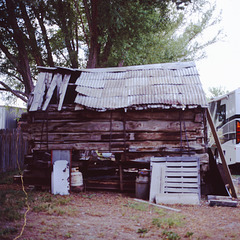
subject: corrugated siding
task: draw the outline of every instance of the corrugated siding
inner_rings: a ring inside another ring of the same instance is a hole
[[[164,108],[169,107],[183,107],[188,106],[195,107],[199,106],[203,107],[207,107],[207,103],[195,64],[192,61],[187,63],[172,63],[148,65],[121,68],[99,69],[88,69],[84,70],[76,82],[76,91],[78,92],[75,103],[91,108],[101,110],[123,108],[153,108],[160,107]]]

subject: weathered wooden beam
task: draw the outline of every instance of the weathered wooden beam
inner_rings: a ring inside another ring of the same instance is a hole
[[[181,212],[181,210],[165,206],[157,204],[156,204],[146,201],[139,199],[133,199],[136,201],[144,203],[155,206],[161,208],[174,211],[179,212]]]
[[[45,92],[46,84],[45,86],[46,81],[45,81],[47,77],[47,79],[51,79],[52,77],[52,73],[42,72],[40,72],[38,76],[38,81],[35,87],[34,92],[33,100],[31,106],[29,110],[30,112],[32,111],[36,111],[41,107],[43,100],[43,96]]]
[[[60,87],[59,94],[60,98],[58,107],[58,111],[59,111],[63,108],[62,107],[64,100],[68,85],[71,75],[72,74],[66,74],[64,77]]]
[[[98,132],[103,131],[110,132],[110,121],[91,121],[87,122],[67,121],[48,121],[48,130],[45,125],[43,131],[54,132]],[[166,133],[179,131],[180,127],[179,123],[175,121],[167,122],[163,122],[165,121],[160,122],[155,120],[151,121],[152,120],[144,122],[132,122],[126,121],[126,132],[155,132],[166,132]],[[186,130],[192,132],[197,131],[201,132],[204,128],[203,124],[197,123],[186,122]],[[39,131],[39,128],[42,127],[42,121],[40,122],[36,122],[26,125],[27,130],[33,132]],[[120,121],[112,121],[111,128],[112,128],[112,132],[116,131],[123,132],[123,123]]]
[[[231,195],[236,198],[237,198],[237,196],[234,185],[232,179],[230,171],[225,159],[225,157],[222,149],[221,144],[216,131],[211,115],[209,109],[207,109],[207,118],[213,135],[215,142],[216,143],[218,152],[222,162],[223,168],[226,178],[227,181],[231,190]]]
[[[46,95],[46,99],[43,105],[42,109],[44,112],[47,108],[53,95],[54,91],[56,87],[59,83],[57,82],[62,82],[62,75],[59,73],[58,73],[54,75],[51,83],[49,87]]]
[[[98,112],[89,110],[79,111],[74,111],[74,104],[71,109],[69,105],[63,112],[58,112],[57,109],[58,105],[55,105],[55,110],[51,109],[52,103],[49,107],[49,111],[48,114],[49,120],[53,119],[57,120],[62,119],[70,119],[68,120],[77,119],[78,121],[82,121],[98,119],[110,119],[110,111],[102,112]],[[151,120],[172,121],[176,121],[176,119],[179,119],[179,112],[177,111],[164,110],[160,112],[156,111],[145,110],[143,111],[129,111],[125,113],[126,117],[126,120],[131,121],[142,121]],[[198,119],[202,119],[203,113],[198,110],[187,110],[182,117],[182,120],[186,121],[199,122],[203,122]],[[112,120],[122,121],[123,115],[121,111],[117,110],[112,113]],[[32,112],[28,113],[36,119],[36,120],[40,120],[45,119],[44,113],[40,112]]]
[[[120,142],[124,141],[124,134],[120,132],[115,132],[112,134],[107,133],[109,132],[92,132],[88,133],[80,132],[81,133],[75,132],[77,133],[71,132],[49,132],[43,131],[41,131],[36,132],[32,132],[31,137],[32,140],[37,141],[45,140],[47,136],[49,141],[76,141],[76,140],[80,142],[85,141],[97,141],[112,142]],[[160,141],[158,140],[165,141],[180,141],[180,132],[167,133],[161,132],[153,133],[149,133],[145,132],[147,133],[126,133],[125,139],[130,142],[133,141]],[[193,142],[193,141],[197,142],[198,140],[199,135],[198,135],[194,132],[187,132],[188,140],[189,142]],[[201,141],[201,143],[203,138],[202,136]]]

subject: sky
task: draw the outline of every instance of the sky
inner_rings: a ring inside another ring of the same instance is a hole
[[[218,29],[222,29],[225,36],[223,40],[219,41],[208,47],[205,50],[207,57],[196,62],[197,68],[199,72],[202,85],[204,90],[207,95],[209,95],[209,87],[221,87],[228,91],[232,91],[240,87],[240,30],[240,0],[210,0],[211,3],[216,1],[217,11],[222,11],[222,21],[218,25],[206,32],[202,37],[207,40],[214,31],[218,32]],[[0,98],[0,105],[4,104],[3,103]]]
[[[222,20],[220,24],[215,28],[222,28],[225,35],[224,40],[219,41],[211,46],[207,47],[205,51],[208,57],[196,62],[197,67],[200,75],[200,79],[202,83],[204,91],[208,96],[209,92],[208,89],[211,87],[221,87],[228,91],[232,91],[240,87],[240,25],[240,0],[216,0],[216,5],[218,10],[222,10]],[[206,33],[205,38],[209,37]]]

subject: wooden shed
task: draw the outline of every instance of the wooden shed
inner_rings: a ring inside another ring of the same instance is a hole
[[[24,174],[32,184],[49,184],[52,163],[51,150],[71,150],[71,167],[78,167],[83,174],[86,188],[133,190],[137,173],[139,169],[145,168],[149,169],[151,157],[182,156],[194,156],[199,158],[202,172],[208,167],[206,110],[208,106],[194,61],[112,68],[85,69],[49,68],[39,67],[38,80],[28,104],[28,112],[22,115],[21,126],[29,145],[29,152],[26,157],[27,169]]]

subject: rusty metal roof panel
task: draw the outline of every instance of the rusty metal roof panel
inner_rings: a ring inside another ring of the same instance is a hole
[[[76,85],[77,96],[74,102],[88,108],[92,108],[97,110],[101,110],[123,108],[130,108],[141,109],[161,107],[161,108],[190,106],[195,107],[200,106],[205,108],[207,107],[207,103],[197,70],[194,62],[185,62],[183,63],[172,63],[148,65],[117,68],[95,69],[85,69],[77,80]]]

